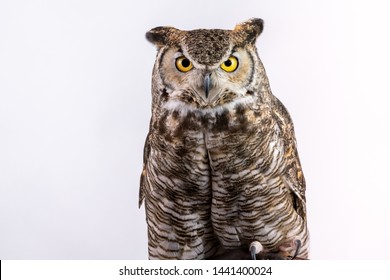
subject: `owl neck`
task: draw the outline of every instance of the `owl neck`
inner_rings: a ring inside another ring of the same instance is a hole
[[[255,95],[247,95],[238,98],[228,103],[214,107],[200,108],[192,104],[186,103],[180,100],[172,99],[163,104],[161,110],[173,113],[173,112],[177,113],[181,116],[186,116],[189,114],[194,114],[200,116],[208,116],[212,118],[226,110],[230,111],[234,109],[239,106],[249,107],[256,110],[258,99]]]

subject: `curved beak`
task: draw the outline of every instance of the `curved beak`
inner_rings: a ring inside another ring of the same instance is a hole
[[[206,98],[208,98],[209,92],[209,91],[211,88],[211,73],[207,73],[206,75],[205,73],[204,82],[204,89]]]

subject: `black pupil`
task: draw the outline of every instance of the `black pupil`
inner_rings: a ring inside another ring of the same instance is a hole
[[[182,66],[186,68],[190,66],[190,61],[187,59],[183,59],[182,62]]]
[[[230,59],[226,61],[225,61],[224,65],[225,63],[225,66],[230,67],[232,65],[232,61]]]

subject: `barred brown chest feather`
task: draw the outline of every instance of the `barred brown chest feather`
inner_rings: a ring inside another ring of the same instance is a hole
[[[276,155],[277,148],[281,149],[280,144],[276,138],[279,131],[277,126],[268,113],[253,109],[254,106],[238,104],[232,110],[224,109],[203,111],[197,110],[181,112],[177,110],[167,111],[163,113],[158,123],[161,145],[172,144],[170,148],[165,148],[180,164],[191,169],[184,169],[184,173],[178,172],[175,166],[170,171],[187,179],[195,171],[203,170],[203,176],[208,176],[210,187],[204,190],[213,190],[210,194],[212,198],[211,217],[214,223],[214,229],[223,237],[226,233],[226,227],[234,225],[235,230],[249,232],[244,226],[245,222],[243,215],[246,211],[248,198],[255,193],[259,195],[266,183],[263,174],[268,174],[281,172],[283,166],[274,164],[281,158],[281,150]],[[241,233],[235,237],[235,242],[228,241],[224,247],[236,247],[249,242],[252,237]],[[196,192],[188,193],[186,195],[196,196]],[[168,156],[164,154],[162,161]],[[193,178],[196,183],[198,178]],[[239,235],[244,237],[243,241]]]

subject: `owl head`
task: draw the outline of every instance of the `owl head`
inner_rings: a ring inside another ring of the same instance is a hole
[[[200,29],[188,31],[181,30],[171,27],[157,27],[146,33],[146,38],[157,47],[158,52],[153,74],[153,94],[164,95],[166,100],[174,101],[178,104],[201,108],[212,108],[226,104],[253,94],[259,84],[259,73],[262,69],[262,65],[256,51],[255,43],[257,38],[263,30],[263,19],[251,19],[235,26],[234,30],[208,29]]]

